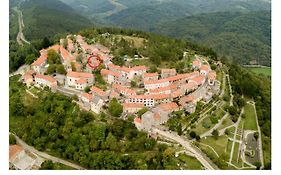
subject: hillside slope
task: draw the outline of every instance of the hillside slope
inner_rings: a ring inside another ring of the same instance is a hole
[[[92,25],[92,23],[86,18],[80,15],[67,5],[58,0],[29,0],[21,4],[20,8],[23,12],[23,15],[25,27],[24,34],[28,40],[36,39],[41,38],[46,36],[49,37],[59,33],[70,32],[76,32],[84,28]]]
[[[257,61],[257,63],[270,66],[271,60],[271,15],[270,11],[261,11],[257,12],[246,13],[228,12],[223,12],[197,15],[161,24],[151,30],[154,32],[178,38],[184,38],[213,48],[220,54],[230,56],[239,63],[247,64],[251,61]]]

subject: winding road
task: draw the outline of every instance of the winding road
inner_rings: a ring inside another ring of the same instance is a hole
[[[14,9],[18,14],[18,15],[19,31],[17,37],[17,41],[19,45],[23,45],[23,42],[27,44],[30,44],[30,42],[26,40],[23,34],[23,30],[24,26],[23,17],[22,10],[21,12],[18,8],[14,8]]]
[[[172,140],[175,141],[180,144],[188,151],[193,154],[197,159],[206,169],[211,170],[215,170],[219,168],[210,160],[205,156],[204,155],[200,150],[195,148],[188,140],[184,139],[176,134],[171,133],[160,130],[156,128],[152,128],[152,131],[159,134],[161,136]]]

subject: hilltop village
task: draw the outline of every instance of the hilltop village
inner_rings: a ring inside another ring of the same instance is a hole
[[[46,49],[40,51],[41,56],[31,64],[30,69],[23,74],[23,80],[28,87],[33,86],[40,88],[48,87],[54,92],[59,91],[66,94],[74,94],[78,96],[78,103],[80,107],[86,110],[90,110],[98,114],[102,111],[103,107],[108,105],[109,101],[115,98],[123,105],[123,116],[130,114],[134,114],[145,107],[150,109],[142,115],[135,118],[134,123],[139,130],[149,131],[152,126],[158,126],[166,122],[169,118],[169,114],[175,111],[184,109],[186,112],[191,113],[195,112],[197,102],[202,100],[203,102],[208,103],[214,94],[218,94],[220,90],[220,83],[216,78],[216,72],[211,69],[209,64],[205,58],[197,56],[192,62],[192,68],[193,72],[181,74],[177,73],[176,69],[161,69],[160,73],[156,72],[148,73],[149,69],[145,66],[138,66],[128,67],[115,65],[112,61],[113,57],[110,53],[109,49],[100,44],[88,45],[81,35],[73,36],[69,35],[66,39],[61,39],[60,44],[54,45]],[[47,70],[51,63],[47,56],[52,52],[56,52],[60,56],[60,60],[66,72],[66,75],[55,73],[51,75],[46,75]],[[102,67],[99,72],[107,86],[105,91],[96,86],[95,77],[93,73],[94,69],[90,64]],[[81,60],[77,61],[76,56],[82,54]],[[88,86],[90,90],[87,92],[84,91]],[[136,85],[132,86],[132,80]]]

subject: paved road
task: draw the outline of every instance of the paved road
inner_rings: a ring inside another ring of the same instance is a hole
[[[162,136],[170,139],[175,141],[180,144],[188,151],[194,154],[194,155],[206,169],[212,170],[219,169],[209,160],[207,160],[207,158],[203,156],[199,149],[197,149],[191,145],[189,141],[184,139],[181,137],[175,134],[159,130],[160,129],[154,128],[153,127],[152,131],[157,133]]]
[[[23,42],[29,44],[30,44],[30,42],[26,40],[23,34],[23,29],[24,25],[22,11],[21,12],[18,8],[14,8],[14,9],[18,14],[18,15],[19,31],[17,37],[17,41],[19,45],[23,45]]]
[[[55,157],[43,152],[41,152],[35,149],[34,147],[30,146],[18,137],[15,135],[14,135],[18,144],[20,145],[26,150],[30,152],[32,152],[43,158],[50,160],[54,162],[57,162],[73,168],[80,170],[84,170],[86,169],[82,167],[73,163],[67,161],[60,158]]]

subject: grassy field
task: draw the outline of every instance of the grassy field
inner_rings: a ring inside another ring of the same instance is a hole
[[[230,118],[229,115],[225,120],[224,119],[222,123],[218,128],[218,130],[222,129],[229,126],[234,124]]]
[[[233,141],[229,140],[228,139],[226,152],[229,154],[231,153],[231,150]]]
[[[271,76],[271,68],[263,67],[265,68],[261,68],[255,67],[257,68],[247,68],[250,70],[255,73],[259,75],[260,74],[262,74],[266,76]]]
[[[226,152],[225,151],[225,150],[227,146],[228,138],[225,136],[221,136],[219,137],[218,138],[218,139],[213,138],[215,137],[207,137],[206,139],[202,138],[201,141],[201,142],[210,146],[220,155],[221,155]]]
[[[252,105],[248,104],[247,103],[244,109],[245,120],[244,125],[244,129],[247,130],[245,129],[253,130],[257,130],[256,120],[254,108]]]
[[[236,142],[234,146],[234,150],[232,159],[232,163],[237,166],[240,167],[242,166],[241,161],[237,160],[240,158],[239,153],[239,143]]]
[[[198,160],[196,158],[188,156],[184,154],[180,154],[178,158],[181,162],[181,164],[183,164],[184,169],[193,170],[200,170],[202,166]]]
[[[73,168],[59,163],[54,163],[54,170],[76,170]]]

